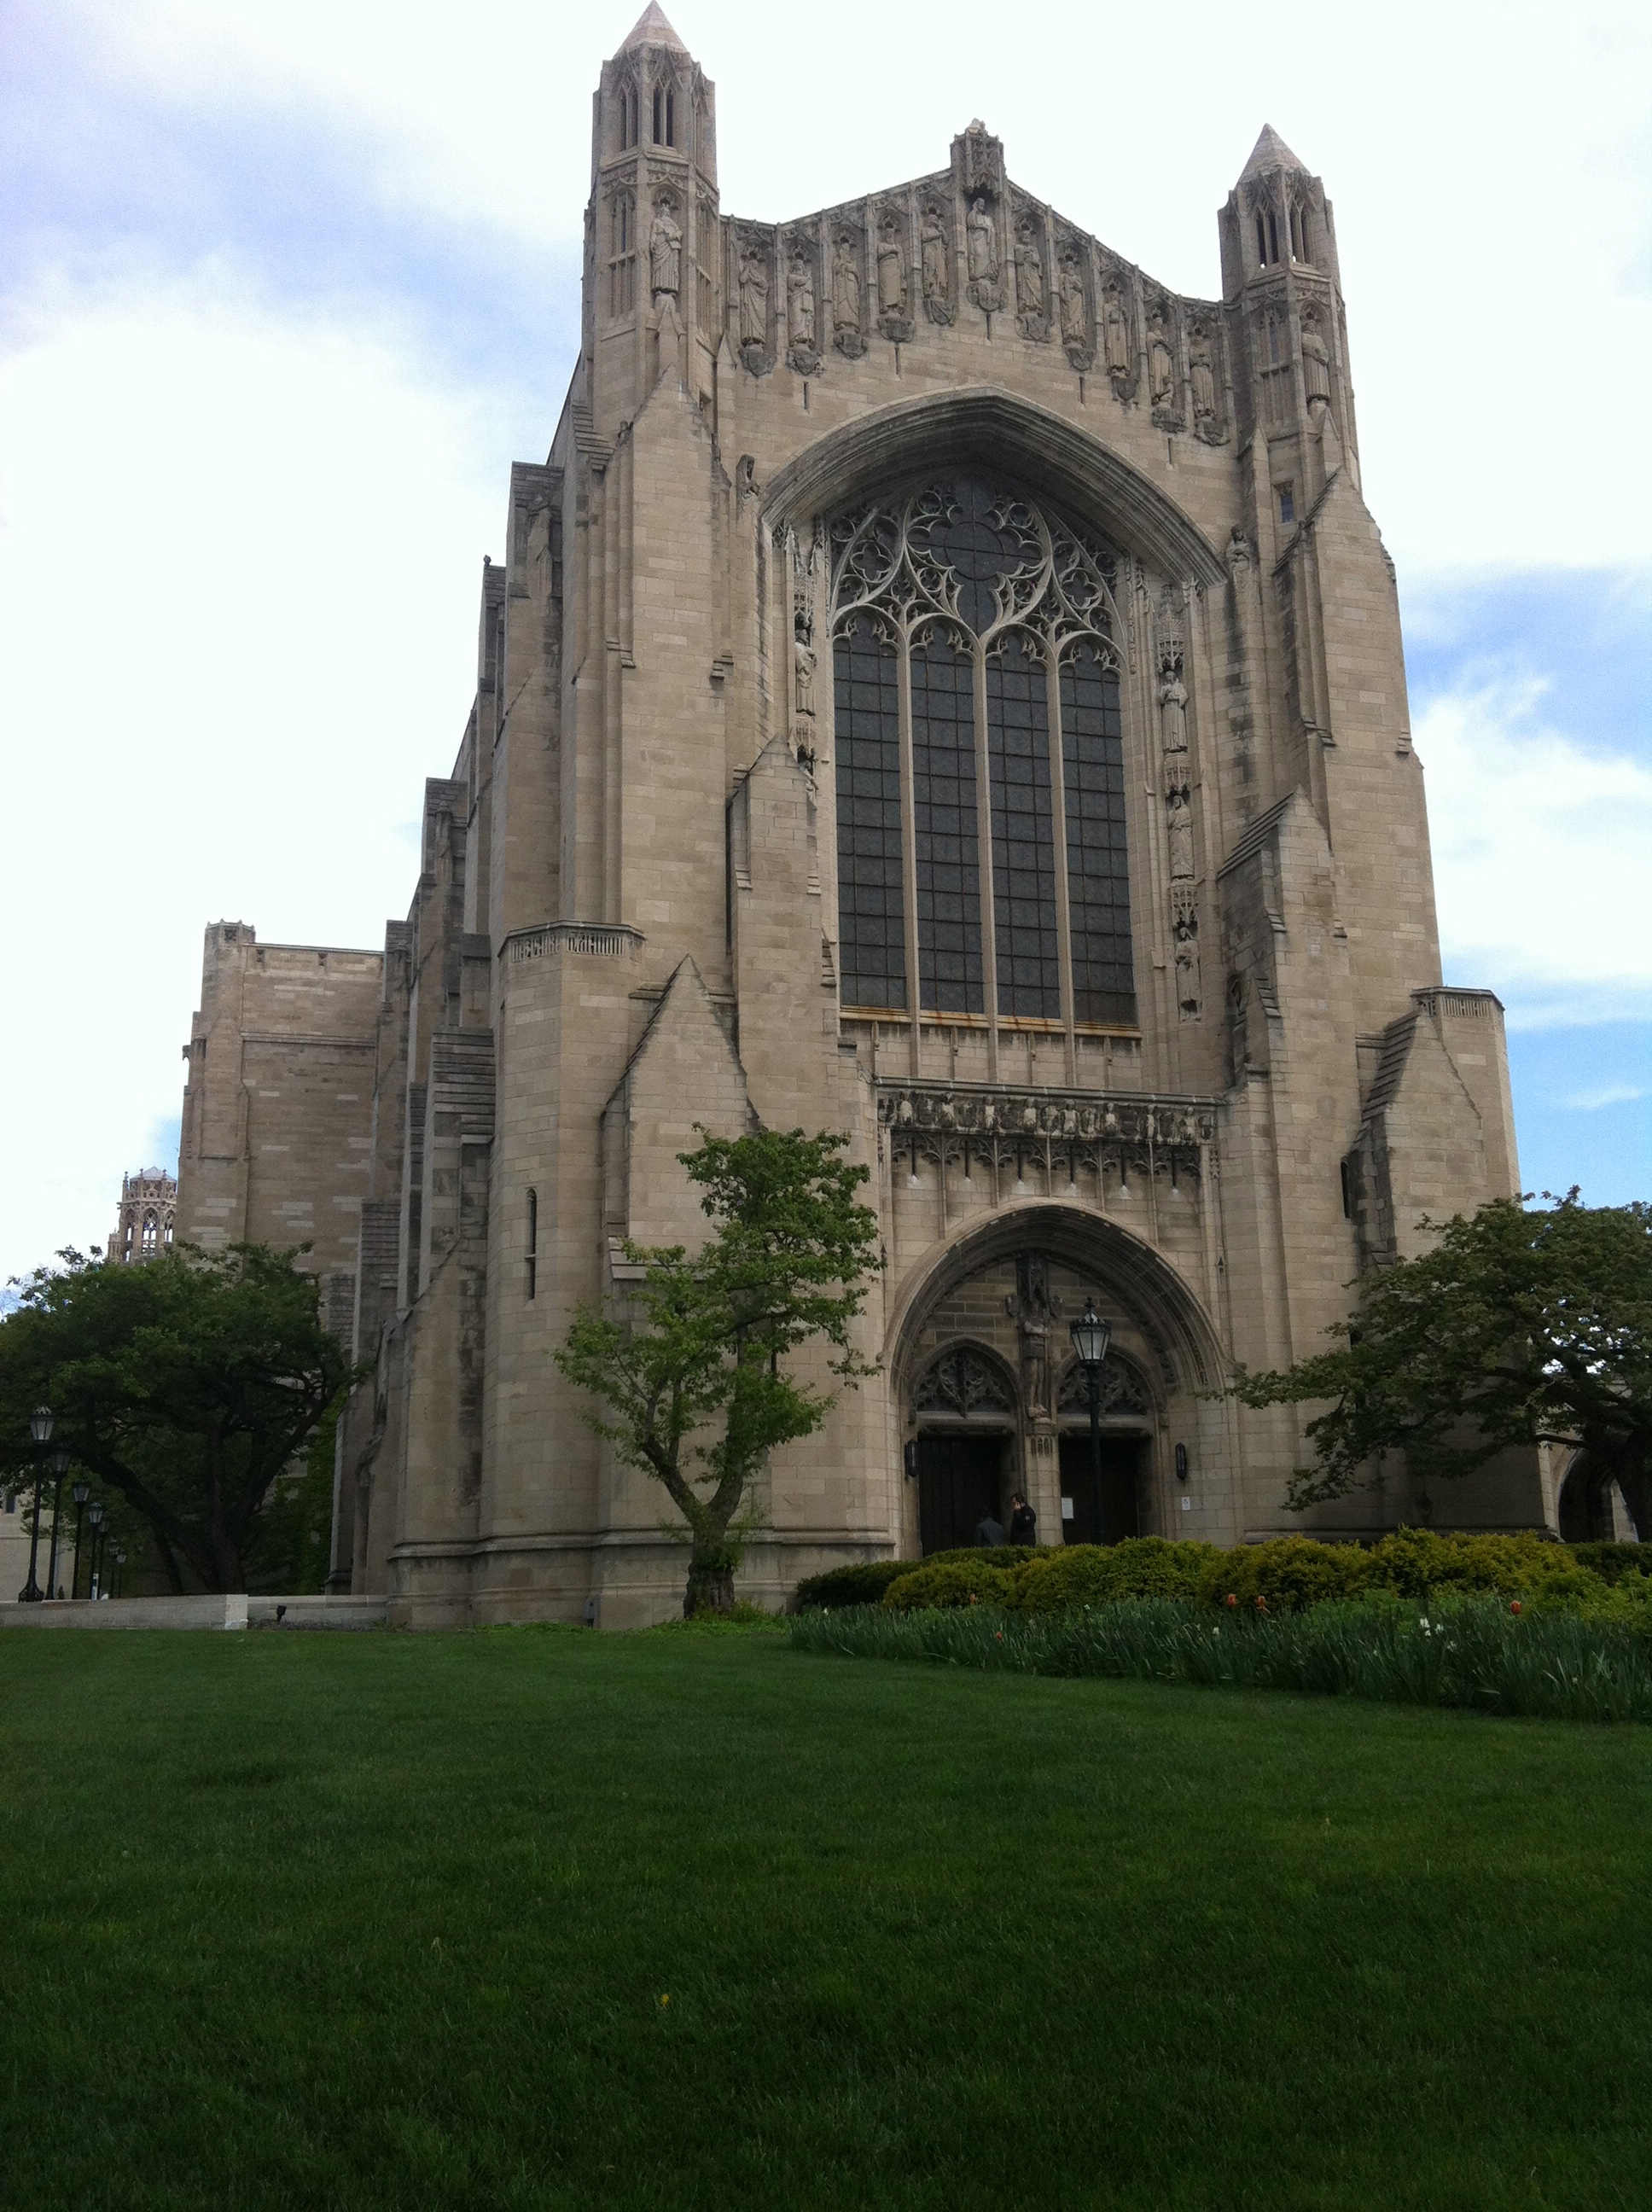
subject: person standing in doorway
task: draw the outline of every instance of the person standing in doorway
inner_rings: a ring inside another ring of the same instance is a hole
[[[997,1547],[1005,1545],[1006,1540],[1004,1528],[989,1508],[975,1526],[974,1539],[975,1546],[979,1548]]]
[[[1018,1492],[1011,1495],[1011,1512],[1007,1540],[1012,1547],[1035,1547],[1037,1541],[1036,1512],[1028,1504],[1023,1495]]]

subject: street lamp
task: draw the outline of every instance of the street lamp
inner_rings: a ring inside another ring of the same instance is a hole
[[[88,1597],[95,1601],[98,1595],[98,1575],[99,1556],[102,1529],[106,1516],[106,1510],[100,1502],[94,1502],[88,1509],[87,1516],[93,1535]]]
[[[90,1493],[90,1485],[83,1477],[76,1480],[70,1489],[76,1512],[74,1553],[74,1566],[71,1584],[71,1598],[78,1595],[78,1574],[83,1510]]]
[[[59,1540],[61,1496],[64,1482],[72,1462],[71,1454],[61,1443],[52,1450],[49,1463],[54,1478],[52,1534],[49,1558],[47,1595],[54,1598],[58,1593],[57,1577]]]
[[[54,1417],[51,1407],[41,1403],[32,1411],[30,1423],[36,1465],[28,1577],[25,1586],[19,1595],[19,1602],[39,1602],[44,1595],[39,1587],[36,1572],[43,1480],[44,1452],[52,1433]]]
[[[1070,1334],[1077,1358],[1085,1371],[1088,1383],[1090,1438],[1090,1459],[1096,1542],[1102,1541],[1102,1529],[1100,1435],[1100,1381],[1110,1342],[1111,1324],[1096,1313],[1092,1298],[1087,1296],[1084,1314],[1070,1323]]]

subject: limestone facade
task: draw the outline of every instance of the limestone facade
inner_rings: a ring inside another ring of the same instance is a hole
[[[260,946],[243,924],[211,931],[185,1108],[179,1235],[310,1239],[359,1356],[375,1365],[341,1423],[332,1588],[389,1595],[392,1619],[424,1625],[546,1616],[637,1622],[675,1607],[683,1573],[662,1495],[598,1443],[551,1359],[578,1304],[624,1298],[623,1240],[674,1242],[701,1225],[677,1159],[701,1126],[836,1127],[870,1170],[887,1260],[863,1332],[881,1372],[768,1469],[744,1586],[769,1602],[824,1565],[935,1546],[983,1484],[1027,1491],[1048,1542],[1097,1524],[1232,1541],[1289,1528],[1284,1485],[1307,1455],[1294,1413],[1245,1413],[1219,1393],[1232,1362],[1279,1366],[1321,1345],[1361,1269],[1413,1247],[1418,1218],[1518,1187],[1501,1008],[1489,992],[1444,988],[1392,567],[1365,503],[1333,210],[1321,183],[1267,130],[1219,216],[1221,297],[1181,297],[1013,182],[997,139],[973,123],[933,173],[778,225],[722,210],[711,83],[653,5],[602,74],[595,106],[580,355],[545,462],[512,470],[502,560],[482,571],[477,693],[450,778],[427,783],[419,884],[380,954]],[[1107,1498],[1089,1495],[1066,1328],[1088,1294],[1113,1321]],[[1540,1469],[1513,1461],[1436,1510],[1436,1522],[1528,1526],[1546,1516]],[[1399,1480],[1312,1524],[1364,1532],[1416,1510]]]

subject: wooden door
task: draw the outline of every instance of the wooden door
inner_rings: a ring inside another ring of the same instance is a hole
[[[975,1528],[985,1514],[1002,1522],[1001,1495],[1005,1437],[1000,1434],[970,1435],[938,1431],[920,1435],[917,1443],[921,1550],[924,1555],[974,1546]]]

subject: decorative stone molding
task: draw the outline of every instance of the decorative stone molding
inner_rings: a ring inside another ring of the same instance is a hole
[[[633,960],[645,939],[642,933],[625,925],[593,925],[564,922],[513,932],[505,939],[505,955],[512,963],[544,957],[558,952],[588,957]]]

